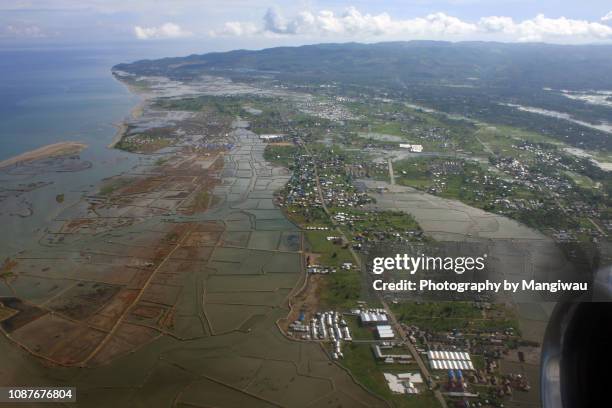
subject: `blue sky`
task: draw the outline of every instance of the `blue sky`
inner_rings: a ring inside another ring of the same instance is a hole
[[[429,39],[454,41],[473,40],[520,42],[539,41],[557,43],[612,43],[612,3],[608,0],[564,1],[502,0],[478,0],[348,1],[332,0],[328,1],[186,0],[3,0],[0,4],[0,47],[65,45],[150,43],[179,50],[222,50],[238,48],[259,48],[280,45],[295,45],[309,43],[355,41],[371,42],[395,40]]]

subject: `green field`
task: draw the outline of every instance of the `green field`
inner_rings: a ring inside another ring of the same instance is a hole
[[[306,231],[305,235],[311,251],[315,253],[321,254],[318,262],[322,265],[340,267],[344,262],[353,262],[353,257],[349,250],[340,245],[327,240],[327,236],[337,236],[338,232],[331,230],[326,231]]]
[[[298,150],[297,146],[291,146],[267,144],[264,153],[264,157],[267,161],[277,165],[289,168],[293,165],[294,161],[294,157]]]
[[[439,407],[439,404],[431,392],[427,390],[422,391],[420,395],[404,395],[392,393],[388,387],[382,372],[389,372],[393,373],[419,370],[416,367],[391,365],[376,362],[369,344],[356,344],[350,343],[344,349],[344,359],[339,363],[350,370],[353,376],[367,389],[377,395],[391,402],[392,406],[400,408],[430,408]]]
[[[454,301],[452,302],[405,302],[394,304],[390,308],[401,322],[434,332],[457,330],[468,330],[473,332],[486,331],[501,331],[511,328],[519,334],[519,325],[512,310],[500,305],[493,305],[491,309],[485,312],[472,302],[462,302]]]

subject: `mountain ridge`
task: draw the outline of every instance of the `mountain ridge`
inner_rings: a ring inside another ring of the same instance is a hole
[[[126,64],[118,64],[112,69],[147,75],[163,75],[180,79],[188,79],[208,71],[223,71],[250,70],[276,74],[278,79],[293,79],[362,83],[375,83],[385,85],[384,77],[395,77],[407,84],[412,83],[460,81],[472,81],[476,78],[485,86],[535,86],[579,90],[612,88],[612,45],[562,45],[537,43],[463,42],[429,41],[409,41],[405,42],[357,43],[330,43],[306,45],[292,47],[288,46],[251,50],[243,49],[152,60],[141,60]]]

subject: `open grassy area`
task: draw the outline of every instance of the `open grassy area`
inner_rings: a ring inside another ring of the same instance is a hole
[[[482,310],[476,308],[472,302],[461,302],[454,301],[450,302],[410,302],[393,304],[391,308],[401,321],[413,317],[424,317],[428,318],[441,317],[464,318],[477,318],[483,316]]]
[[[481,311],[473,306],[472,302],[428,302],[422,303],[411,302],[392,304],[392,310],[401,322],[411,325],[415,325],[420,328],[432,331],[448,331],[454,329],[462,329],[468,327],[470,323],[478,319],[482,319],[483,315]]]
[[[577,172],[571,171],[565,171],[564,174],[569,177],[572,181],[582,188],[590,189],[595,187],[595,184],[592,179],[584,175],[576,173]]]
[[[302,227],[331,227],[332,224],[322,207],[309,207],[293,205],[288,205],[285,210],[285,212],[290,220]]]
[[[267,144],[264,153],[264,159],[274,164],[285,167],[290,168],[294,161],[294,156],[298,150],[297,146],[289,145],[285,145]]]
[[[368,231],[386,231],[390,232],[397,231],[420,231],[420,227],[412,215],[403,212],[386,210],[388,211],[383,211],[371,212],[365,215],[353,223],[352,228],[355,232]]]
[[[392,393],[388,387],[382,372],[398,372],[397,369],[375,361],[369,344],[351,344],[346,345],[344,352],[344,358],[340,363],[351,371],[351,372],[359,382],[372,392],[391,402],[394,407],[421,408],[431,408],[440,406],[439,405],[432,393],[426,389],[420,395],[404,395]],[[403,367],[401,372],[410,371],[414,371],[415,368]]]
[[[434,332],[443,331],[449,331],[454,329],[476,331],[501,331],[511,328],[518,334],[519,326],[513,311],[501,305],[494,305],[494,308],[485,312],[478,308],[471,302],[407,302],[395,304],[390,307],[401,322]]]
[[[353,257],[349,250],[342,246],[344,245],[336,244],[332,241],[327,240],[327,236],[337,236],[338,234],[333,230],[326,231],[307,231],[305,234],[311,251],[320,254],[319,261],[320,265],[333,266],[339,266],[346,262],[353,262]]]
[[[365,327],[359,324],[358,317],[356,316],[344,316],[344,320],[346,321],[351,332],[352,336],[354,340],[374,340],[375,336],[373,327]]]
[[[332,241],[327,240],[327,236],[335,236],[338,234],[331,230],[328,231],[308,231],[305,233],[310,250],[315,253],[320,254],[317,263],[321,265],[335,267],[337,272],[326,275],[322,283],[321,303],[327,307],[345,309],[353,307],[360,298],[361,292],[361,277],[359,271],[340,269],[343,262],[354,262],[351,252],[340,244],[336,244]]]
[[[337,272],[327,275],[322,283],[321,300],[322,304],[329,308],[336,309],[347,309],[355,306],[356,302],[361,299],[361,291],[362,285],[360,272],[353,270],[338,270]]]
[[[373,132],[377,133],[395,135],[399,136],[403,135],[401,128],[401,123],[395,122],[383,122],[375,125],[371,128]]]
[[[396,173],[396,180],[399,184],[414,187],[423,190],[425,190],[432,186],[433,181],[428,171],[428,163],[424,160],[405,160],[394,163],[394,170]]]
[[[475,135],[497,155],[511,156],[524,159],[529,159],[533,157],[533,153],[517,149],[515,146],[521,142],[528,142],[537,144],[548,149],[554,149],[564,145],[557,140],[544,135],[529,131],[508,126],[499,126],[483,125],[476,131]]]

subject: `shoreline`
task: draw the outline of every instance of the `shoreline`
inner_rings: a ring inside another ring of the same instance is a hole
[[[20,154],[4,160],[0,161],[0,169],[12,166],[47,158],[79,153],[87,147],[86,143],[71,141],[64,141],[43,146]]]
[[[117,129],[111,141],[107,147],[113,149],[123,138],[128,128],[127,120],[132,119],[136,119],[142,116],[147,100],[146,96],[136,91],[135,87],[123,81],[113,74],[111,69],[111,74],[116,81],[125,87],[130,94],[138,97],[139,99],[138,103],[130,110],[127,116],[118,123],[113,124]]]
[[[107,147],[110,148],[114,148],[123,138],[128,128],[127,120],[131,118],[132,119],[136,119],[142,116],[144,109],[146,101],[145,99],[141,99],[139,103],[131,109],[127,117],[125,118],[119,123],[113,124],[117,129],[111,141]]]

